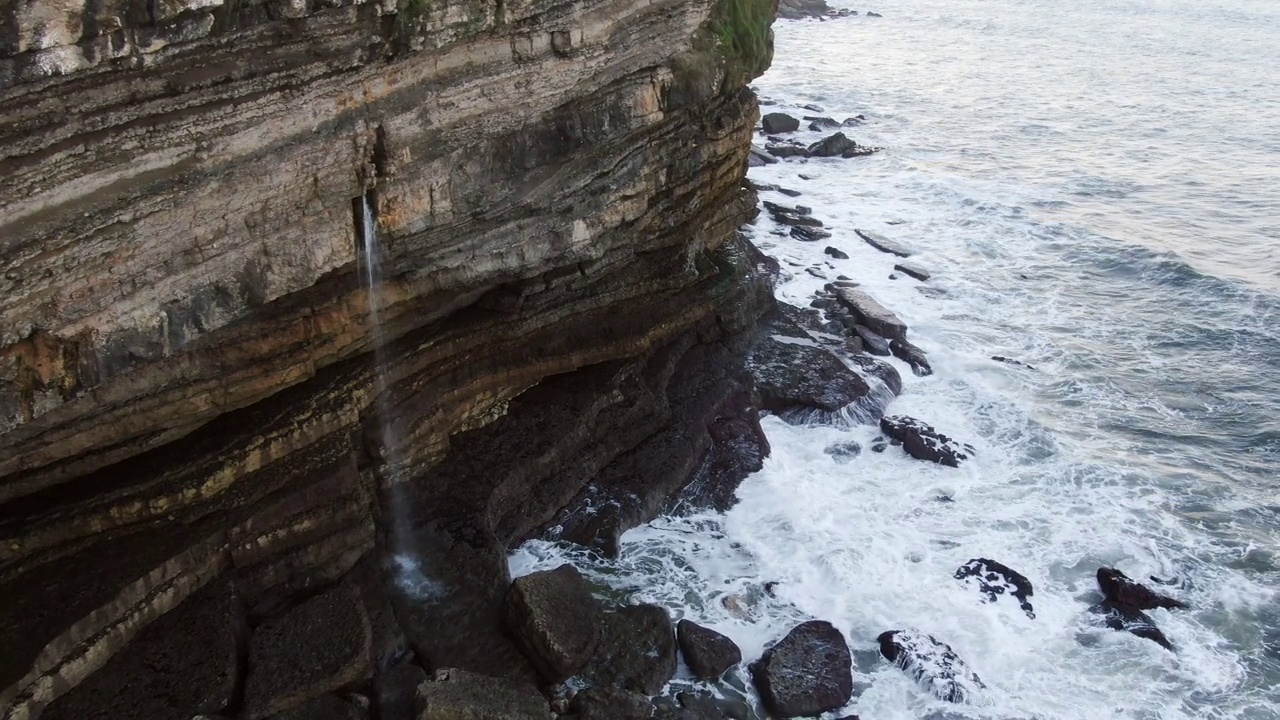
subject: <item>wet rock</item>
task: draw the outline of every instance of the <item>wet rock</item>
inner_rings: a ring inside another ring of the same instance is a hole
[[[784,113],[775,112],[766,114],[761,119],[763,129],[765,133],[770,135],[795,132],[799,128],[800,120]]]
[[[865,292],[854,288],[839,288],[836,294],[838,300],[859,322],[885,338],[904,340],[907,328],[903,321]]]
[[[877,333],[864,325],[854,322],[853,331],[861,341],[865,350],[873,355],[884,356],[891,356],[891,347],[889,342]]]
[[[763,200],[763,205],[775,222],[790,226],[822,227],[823,223],[819,219],[812,217],[810,210],[801,206],[791,207]]]
[[[849,255],[835,247],[829,246],[824,249],[824,253],[827,255],[837,259],[849,259]]]
[[[806,269],[806,272],[814,277],[821,279],[826,279],[826,275],[821,270],[816,267],[810,267]]]
[[[601,627],[600,611],[587,583],[575,567],[565,564],[553,570],[536,572],[514,580],[507,594],[505,609],[507,627],[524,653],[543,677],[553,682],[563,681],[574,675],[584,666],[595,650]]]
[[[570,705],[570,711],[576,715],[579,720],[646,720],[654,714],[654,705],[645,695],[627,690],[608,686],[588,688],[576,694]]]
[[[884,148],[877,147],[863,146],[857,145],[844,151],[841,155],[842,158],[847,159],[858,157],[865,157],[877,153]]]
[[[882,656],[899,667],[931,693],[940,699],[950,702],[963,703],[974,699],[986,687],[977,674],[946,644],[914,628],[884,632],[877,638]]]
[[[921,294],[931,298],[938,298],[945,297],[948,293],[944,288],[922,285],[918,285],[915,289]]]
[[[830,455],[837,464],[846,464],[850,462],[861,454],[862,448],[861,444],[856,441],[846,441],[827,446],[824,450],[824,454]]]
[[[583,675],[595,685],[611,685],[647,695],[656,695],[675,674],[677,665],[677,644],[675,634],[667,611],[660,606],[644,604],[623,607],[604,616],[599,640],[596,650]]]
[[[900,395],[902,387],[902,381],[898,370],[888,363],[866,355],[854,355],[848,359],[853,364],[861,371],[879,379],[893,395]]]
[[[962,581],[975,580],[979,590],[985,597],[987,602],[995,602],[1002,596],[1013,597],[1028,617],[1035,619],[1034,609],[1029,599],[1034,593],[1032,584],[1026,577],[1003,564],[986,558],[978,558],[970,560],[956,570],[954,577]]]
[[[456,669],[445,669],[437,672],[435,680],[423,683],[419,688],[419,720],[464,720],[482,717],[486,720],[546,720],[551,713],[548,701],[533,687],[509,680],[487,676]]]
[[[876,443],[872,445],[872,451],[878,453],[883,453],[888,447],[886,443],[880,442],[882,443]]]
[[[677,625],[678,641],[686,663],[697,677],[707,680],[716,680],[730,668],[738,664],[742,659],[740,649],[731,639],[720,633],[683,618]]]
[[[845,127],[853,127],[862,124],[866,120],[865,116],[859,114],[859,115],[847,118],[842,121],[841,125]]]
[[[1145,586],[1134,581],[1118,569],[1103,567],[1097,571],[1097,582],[1107,601],[1118,606],[1125,606],[1140,610],[1160,608],[1171,609],[1184,609],[1188,607],[1186,603],[1156,592]]]
[[[924,351],[905,340],[893,339],[889,344],[890,350],[894,356],[908,363],[916,376],[927,376],[933,373],[931,366]]]
[[[883,17],[881,14],[874,12],[869,11],[864,15],[867,17],[874,17],[878,18]]]
[[[926,423],[907,416],[883,417],[880,422],[881,429],[891,438],[901,441],[903,450],[915,458],[958,468],[960,462],[969,458],[974,452],[972,446],[960,443],[939,432]]]
[[[802,192],[796,190],[780,187],[779,186],[778,191],[779,192],[790,197],[798,197],[802,195]]]
[[[1034,370],[1034,367],[1024,362],[1004,356],[998,355],[994,355],[990,357],[994,361],[1016,366],[1032,370]]]
[[[832,235],[830,232],[816,227],[800,226],[793,226],[789,233],[791,237],[804,242],[816,242],[822,240],[829,239]]]
[[[379,720],[416,720],[417,691],[419,686],[428,679],[425,671],[418,666],[408,663],[401,663],[380,674],[375,680],[375,696],[377,700]]]
[[[867,384],[832,353],[819,347],[794,323],[779,316],[769,324],[748,350],[747,364],[754,378],[765,409],[785,417],[797,411],[812,411],[833,412],[863,396],[870,390]]]
[[[877,250],[897,256],[905,258],[911,255],[911,251],[904,246],[878,233],[860,229],[855,229],[856,234]]]
[[[810,121],[809,129],[812,131],[817,131],[841,127],[840,123],[829,117],[821,116],[804,116],[803,120]]]
[[[777,158],[802,157],[808,157],[808,151],[806,147],[798,143],[792,142],[772,142],[766,145],[765,152]]]
[[[267,619],[254,630],[251,638],[248,664],[250,669],[245,688],[245,715],[252,720],[283,712],[321,695],[348,687],[370,678],[372,674],[370,651],[372,629],[355,585],[345,584],[310,598],[279,616]]]
[[[810,103],[799,106],[803,109],[808,110],[812,112],[818,113],[825,112],[823,107],[813,103]]]
[[[777,7],[777,18],[792,20],[810,18],[821,18],[833,12],[824,0],[780,0]]]
[[[931,278],[931,273],[922,267],[914,263],[904,262],[894,264],[894,269],[902,272],[920,281],[925,281]]]
[[[748,162],[748,167],[758,167],[772,164],[776,164],[780,160],[753,146],[749,151]]]
[[[831,157],[840,156],[849,151],[858,147],[856,143],[841,132],[837,132],[809,146],[808,151],[811,157]]]
[[[1153,641],[1168,650],[1173,651],[1172,644],[1154,622],[1150,616],[1138,609],[1130,606],[1116,604],[1110,601],[1105,601],[1089,608],[1089,612],[1098,616],[1106,627],[1119,631],[1126,631],[1136,636]]]
[[[842,707],[852,697],[853,685],[850,651],[841,632],[826,621],[810,621],[798,625],[785,637],[766,651],[761,659],[751,665],[752,677],[766,707],[776,715],[785,718],[812,716]]]
[[[270,720],[368,720],[369,714],[366,709],[344,699],[331,695],[325,695],[307,702],[286,712],[271,716]]]

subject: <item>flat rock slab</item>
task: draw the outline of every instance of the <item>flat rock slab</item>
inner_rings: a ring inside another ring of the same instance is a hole
[[[514,580],[508,592],[505,604],[506,624],[522,650],[543,677],[553,682],[563,681],[577,673],[587,662],[595,650],[601,627],[601,613],[586,581],[575,567],[565,564],[553,570],[536,572]]]
[[[903,450],[915,458],[953,467],[958,467],[961,462],[968,459],[974,452],[974,448],[970,445],[959,443],[920,420],[905,416],[883,417],[880,422],[882,431],[890,437],[902,443]]]
[[[717,680],[729,669],[742,661],[741,652],[737,645],[728,637],[714,630],[704,627],[683,618],[677,625],[677,635],[679,644],[687,664],[697,677],[707,680]]]
[[[551,712],[549,702],[533,687],[513,681],[486,676],[457,669],[447,669],[438,672],[435,680],[424,682],[418,689],[420,708],[418,720],[547,720]]]
[[[355,585],[344,584],[313,597],[290,609],[280,616],[269,618],[254,631],[250,643],[249,672],[245,692],[245,714],[252,720],[273,715],[298,706],[316,697],[354,685],[371,677],[371,625]]]
[[[751,666],[752,676],[766,706],[777,716],[785,718],[814,716],[844,706],[851,699],[853,688],[850,653],[845,639],[838,629],[824,621],[810,621],[798,625],[785,637],[765,652],[762,658]]]
[[[785,418],[795,412],[811,411],[834,412],[867,394],[870,388],[863,379],[851,370],[834,354],[818,346],[797,326],[781,318],[764,327],[748,350],[747,367],[754,379],[765,409]]]
[[[854,288],[838,288],[836,294],[837,299],[855,318],[859,322],[885,338],[905,340],[907,325],[892,312],[862,290]]]
[[[878,638],[881,655],[902,669],[932,694],[944,701],[962,703],[974,699],[986,686],[975,672],[946,644],[919,630],[905,629],[882,633]]]
[[[677,642],[670,618],[666,610],[659,606],[646,604],[623,607],[603,617],[601,634],[595,653],[583,674],[593,685],[612,686],[651,696],[659,693],[677,671]]]
[[[912,256],[912,252],[904,246],[878,233],[873,232],[860,229],[855,229],[855,233],[875,249],[904,258]]]
[[[925,281],[931,278],[931,274],[929,271],[917,264],[909,262],[901,262],[894,265],[894,269],[902,272],[920,281]]]

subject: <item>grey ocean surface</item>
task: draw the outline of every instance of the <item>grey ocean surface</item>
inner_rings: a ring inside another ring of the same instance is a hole
[[[797,427],[766,420],[774,456],[739,491],[740,503],[727,513],[661,519],[625,535],[623,559],[608,563],[559,547],[532,542],[512,557],[516,574],[572,560],[626,596],[661,603],[730,634],[749,658],[799,620],[815,616],[837,623],[854,647],[858,695],[846,710],[869,720],[941,717],[1024,718],[1280,718],[1280,167],[1280,1],[901,0],[869,7],[885,17],[778,23],[775,65],[756,85],[771,110],[810,114],[798,106],[815,103],[837,119],[862,112],[868,121],[846,131],[860,143],[888,148],[869,158],[785,162],[752,170],[752,179],[802,191],[798,200],[767,192],[766,199],[811,205],[850,260],[832,261],[817,247],[770,235],[767,219],[754,230],[755,241],[793,273],[778,290],[782,298],[804,306],[823,282],[803,270],[847,274],[902,315],[939,372],[929,378],[912,378],[891,411],[913,414],[978,447],[977,459],[959,470],[926,466],[892,451],[837,465],[822,449],[849,438],[870,445],[873,427]],[[928,697],[873,652],[879,631],[918,626],[956,647],[991,687],[982,701],[961,709]],[[1191,611],[1151,611],[1177,651],[1093,626],[1085,610],[1096,599],[1092,574],[1101,564],[1114,564],[1135,577],[1175,577]],[[985,605],[950,576],[969,557],[993,557],[1020,570],[1036,584],[1036,620],[998,603]],[[914,247],[917,261],[935,272],[928,295],[907,278],[888,279],[894,260],[860,243],[853,228],[871,228]],[[996,354],[1028,362],[1034,370],[993,363]],[[776,599],[756,591],[764,581],[779,581]]]

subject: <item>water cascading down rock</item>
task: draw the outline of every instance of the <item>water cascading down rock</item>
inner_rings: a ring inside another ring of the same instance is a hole
[[[589,0],[579,3],[436,0],[230,3],[25,0],[0,12],[0,489],[0,718],[188,718],[201,712],[263,718],[325,706],[359,714],[351,694],[387,698],[406,664],[453,669],[451,689],[486,686],[468,673],[533,684],[533,667],[501,629],[507,549],[554,526],[566,538],[600,545],[657,511],[691,479],[720,496],[767,452],[755,415],[760,403],[740,352],[772,301],[759,257],[735,233],[756,207],[742,180],[757,110],[746,84],[769,64],[768,0]],[[402,546],[438,592],[400,593],[385,560]]]

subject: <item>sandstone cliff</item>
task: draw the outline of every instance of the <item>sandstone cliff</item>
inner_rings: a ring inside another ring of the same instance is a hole
[[[6,0],[0,8],[0,718],[189,717],[200,712],[266,718],[331,691],[361,687],[411,648],[425,667],[459,667],[510,678],[530,675],[494,620],[507,580],[505,549],[546,529],[608,550],[620,530],[651,515],[690,479],[743,475],[766,449],[754,419],[755,391],[732,361],[744,331],[771,303],[758,258],[734,234],[754,213],[755,196],[741,185],[757,105],[744,84],[769,64],[769,0],[381,0]],[[423,602],[381,592],[391,525],[399,527],[449,601]],[[372,291],[361,281],[364,206],[372,211],[383,274]],[[589,511],[623,484],[629,501]]]

